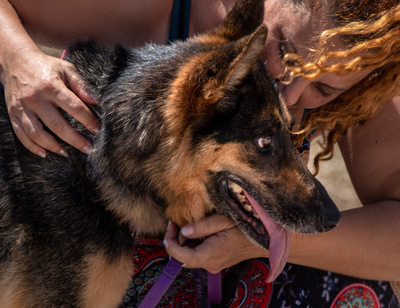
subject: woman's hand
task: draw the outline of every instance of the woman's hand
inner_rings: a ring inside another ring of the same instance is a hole
[[[85,91],[83,83],[73,65],[63,60],[43,54],[38,48],[38,51],[21,49],[13,55],[13,59],[9,59],[3,72],[2,81],[4,86],[6,102],[13,129],[23,145],[33,153],[42,157],[46,157],[46,149],[61,155],[67,155],[55,138],[43,129],[43,124],[61,139],[83,152],[88,153],[91,147],[91,143],[78,133],[63,117],[57,108],[62,109],[71,115],[93,133],[97,133],[99,129],[99,124],[97,119],[85,104],[96,104],[95,100]]]
[[[248,259],[260,257],[268,257],[268,252],[264,249],[257,246],[248,240],[246,236],[241,232],[234,222],[223,216],[218,214],[207,217],[196,223],[190,224],[183,227],[180,232],[182,237],[193,239],[207,237],[202,243],[194,248],[183,247],[179,245],[177,237],[177,227],[170,223],[164,238],[164,243],[168,253],[176,259],[184,264],[186,268],[203,268],[212,273],[217,273],[226,268],[230,267]]]

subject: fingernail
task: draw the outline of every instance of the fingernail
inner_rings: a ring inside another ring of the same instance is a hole
[[[169,247],[169,245],[168,240],[164,239],[163,242],[165,248],[168,249]]]
[[[187,225],[183,227],[182,226],[181,231],[182,235],[186,237],[190,236],[194,234],[194,228],[192,226],[188,225]]]
[[[95,127],[97,128],[92,129],[92,133],[95,134],[99,133],[100,129],[100,127]]]
[[[88,92],[89,97],[97,104],[98,102],[98,98],[92,93],[90,93]]]
[[[67,152],[63,149],[62,149],[58,151],[58,154],[65,157],[69,157],[68,156]]]
[[[45,158],[46,158],[46,152],[42,151],[40,151],[37,153],[40,157]]]
[[[85,145],[82,149],[83,152],[87,154],[90,154],[91,150],[91,146],[87,145]]]

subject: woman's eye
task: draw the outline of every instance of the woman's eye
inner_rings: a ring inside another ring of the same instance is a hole
[[[333,94],[332,90],[331,90],[323,85],[317,82],[315,83],[315,87],[320,94],[324,97],[328,97],[332,95]]]
[[[261,149],[263,149],[267,147],[271,144],[272,140],[272,137],[270,136],[266,136],[268,137],[259,138],[257,142],[258,147]]]

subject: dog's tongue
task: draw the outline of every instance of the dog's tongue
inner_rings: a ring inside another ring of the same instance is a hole
[[[288,231],[282,227],[277,224],[266,212],[258,203],[255,199],[251,197],[248,193],[244,191],[246,197],[253,207],[253,211],[257,213],[261,220],[269,235],[270,239],[269,253],[270,269],[269,274],[266,280],[267,282],[271,282],[275,280],[279,275],[282,271],[287,261],[290,245],[290,235]]]

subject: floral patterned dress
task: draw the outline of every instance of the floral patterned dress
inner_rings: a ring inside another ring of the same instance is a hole
[[[266,283],[269,265],[268,259],[254,259],[240,264],[222,272],[224,290],[223,297],[223,305],[219,306],[237,308],[241,307],[304,308],[308,307],[313,308],[317,307],[326,308],[400,308],[400,284],[381,281],[375,281],[359,279],[302,266],[287,264],[280,276],[272,283]],[[130,308],[137,307],[156,280],[169,260],[168,256],[160,240],[136,239],[134,256],[135,264],[138,264],[138,273],[133,277],[121,307]],[[169,308],[176,307],[205,307],[198,304],[194,277],[191,270],[183,269],[157,306]]]

